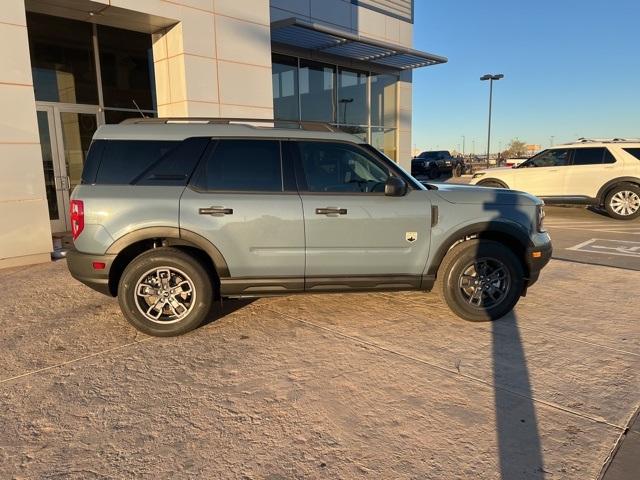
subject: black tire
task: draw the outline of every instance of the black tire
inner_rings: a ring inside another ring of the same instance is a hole
[[[463,169],[462,165],[459,164],[454,167],[452,172],[454,177],[461,177],[461,176],[463,173]]]
[[[503,183],[496,180],[487,180],[485,181],[479,182],[478,185],[483,187],[494,188],[507,189],[508,187]]]
[[[208,273],[196,259],[177,248],[165,247],[147,251],[131,261],[122,274],[118,288],[118,298],[121,309],[126,319],[137,329],[152,336],[177,336],[188,332],[200,326],[207,317],[214,298],[212,284]],[[156,321],[146,317],[157,313],[159,314]],[[139,296],[136,288],[145,292]],[[167,281],[165,286],[160,285],[166,277]],[[149,295],[150,290],[158,295]],[[147,313],[142,313],[143,308]]]
[[[606,194],[604,206],[609,216],[615,219],[624,220],[632,220],[640,216],[640,187],[631,183],[624,183],[616,186]]]
[[[444,258],[439,268],[435,288],[452,311],[461,318],[468,321],[491,321],[501,318],[510,312],[517,303],[524,290],[524,273],[522,264],[513,252],[505,245],[495,241],[475,239],[463,242],[452,248]],[[485,290],[480,290],[479,298],[482,304],[474,306],[475,300],[470,301],[478,287],[469,283],[470,279],[480,281],[483,277],[477,271],[483,261],[487,261],[487,265],[502,266],[504,277],[500,275],[490,278],[495,278],[494,283],[489,279],[483,280],[486,286]],[[470,269],[473,269],[477,276],[470,276]],[[499,297],[496,302],[491,296]],[[475,266],[476,261],[480,265]]]

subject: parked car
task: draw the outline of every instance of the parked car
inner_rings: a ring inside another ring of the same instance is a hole
[[[451,156],[450,151],[426,151],[421,153],[412,159],[411,168],[411,172],[413,176],[426,176],[431,179],[437,178],[443,173],[452,173],[455,168],[461,163],[460,159]]]
[[[454,185],[423,186],[377,150],[353,135],[303,124],[309,130],[257,127],[218,119],[207,121],[141,119],[97,129],[84,166],[82,183],[74,189],[71,201],[72,233],[75,249],[68,253],[68,267],[74,278],[105,294],[118,297],[121,310],[129,322],[145,333],[161,336],[181,335],[204,322],[214,301],[227,297],[256,297],[300,293],[411,290],[438,290],[452,310],[467,321],[492,320],[506,315],[537,278],[551,256],[551,240],[542,225],[542,201],[528,194]]]
[[[613,219],[631,220],[640,216],[640,140],[615,139],[611,140],[591,140],[583,139],[578,142],[554,147],[546,150],[532,157],[515,168],[499,168],[484,170],[474,174],[471,184],[489,187],[515,189],[528,192],[541,198],[548,204],[581,204],[603,207]]]

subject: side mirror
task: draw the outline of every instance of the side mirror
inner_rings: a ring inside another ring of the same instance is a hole
[[[386,180],[385,186],[385,196],[391,196],[398,197],[406,195],[407,191],[407,185],[403,179],[397,177],[391,176]]]

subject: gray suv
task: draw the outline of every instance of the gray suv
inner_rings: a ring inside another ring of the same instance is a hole
[[[68,254],[68,267],[74,278],[107,295],[117,296],[124,316],[139,330],[157,336],[179,335],[198,327],[207,317],[214,301],[228,297],[255,297],[304,293],[418,290],[438,290],[452,311],[470,321],[494,320],[507,314],[535,281],[551,256],[551,241],[543,226],[543,202],[531,195],[507,190],[451,185],[422,185],[387,157],[357,137],[341,133],[324,124],[293,124],[294,128],[255,126],[261,122],[218,119],[139,119],[102,127],[96,132],[84,168],[82,182],[73,192],[71,204],[72,231],[75,249]]]

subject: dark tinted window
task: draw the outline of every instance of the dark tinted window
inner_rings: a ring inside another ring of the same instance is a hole
[[[171,150],[159,160],[139,176],[135,183],[139,185],[152,185],[183,186],[187,184],[189,178],[205,149],[210,142],[210,138],[189,138],[182,142],[175,148]]]
[[[104,144],[100,165],[97,172],[95,183],[100,184],[130,184],[151,166],[181,142],[175,141],[140,141],[118,140],[107,140]]]
[[[605,150],[604,148],[579,148],[574,150],[573,159],[573,165],[583,165],[602,164]]]
[[[204,164],[196,183],[199,188],[218,191],[282,191],[282,183],[280,149],[279,141],[247,140],[220,140],[211,153]]]
[[[314,192],[383,192],[385,183],[389,175],[388,171],[376,162],[366,153],[356,148],[346,144],[323,142],[298,142],[299,152],[307,191]]]
[[[92,44],[92,24],[58,17],[27,12],[27,23],[35,99],[41,101],[90,104],[98,104],[98,92]]]
[[[136,108],[136,103],[140,109],[153,110],[155,101],[151,96],[155,92],[151,35],[122,29],[98,25],[98,39],[104,102],[106,107]]]
[[[521,165],[523,167],[543,167],[566,166],[568,162],[569,154],[569,150],[563,149],[555,149],[551,150],[547,150],[533,157]]]
[[[624,150],[628,153],[632,155],[639,160],[640,160],[640,148],[625,148]]]
[[[304,60],[300,60],[299,87],[301,107],[301,119],[311,121],[334,122],[336,118],[336,109],[334,84],[335,80],[335,67]]]
[[[298,95],[298,78],[297,59],[278,55],[274,55],[272,59],[272,82],[274,105],[274,118],[280,120],[297,120],[299,116]]]

